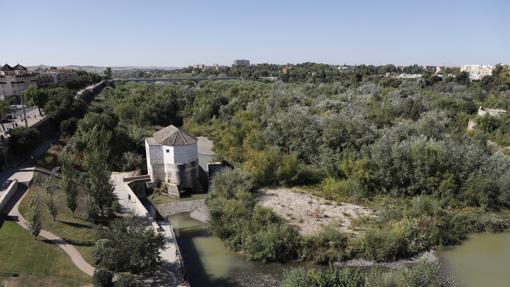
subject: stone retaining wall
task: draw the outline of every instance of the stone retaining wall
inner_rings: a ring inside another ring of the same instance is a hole
[[[7,214],[7,210],[4,211],[4,209],[7,205],[9,201],[16,192],[17,190],[18,185],[18,181],[17,180],[13,180],[5,190],[0,191],[0,214]]]
[[[190,216],[195,219],[202,222],[207,223],[209,219],[208,210],[205,204],[205,199],[199,199],[197,200],[181,201],[169,203],[158,204],[154,204],[154,206],[162,216],[167,217],[174,214],[183,213],[190,213]]]

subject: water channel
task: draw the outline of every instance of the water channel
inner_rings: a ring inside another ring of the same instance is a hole
[[[495,287],[506,287],[510,286],[510,233],[490,233],[474,234],[469,237],[469,239],[462,244],[451,249],[439,252],[439,256],[444,268],[445,273],[450,274],[455,278],[457,282],[467,287],[484,287],[488,286]]]
[[[261,286],[278,286],[283,274],[288,270],[299,265],[296,264],[266,264],[259,262],[248,261],[247,257],[230,251],[220,239],[209,234],[207,229],[207,225],[191,218],[188,213],[182,213],[169,216],[175,231],[185,264],[186,274],[191,286],[244,286],[248,287]]]

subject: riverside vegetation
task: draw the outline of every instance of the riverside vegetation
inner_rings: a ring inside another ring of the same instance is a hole
[[[377,261],[392,261],[413,256],[436,247],[458,244],[471,232],[502,231],[509,227],[510,181],[510,162],[504,150],[494,151],[487,148],[487,139],[493,139],[503,146],[506,140],[501,135],[508,128],[506,115],[494,119],[476,117],[477,107],[508,108],[510,70],[499,66],[493,75],[471,83],[467,74],[451,68],[436,76],[415,66],[400,71],[394,66],[373,67],[365,66],[350,67],[343,71],[327,65],[305,64],[291,68],[285,76],[278,73],[282,67],[259,65],[245,69],[243,76],[254,81],[225,81],[163,85],[129,83],[119,86],[106,98],[112,118],[118,119],[119,127],[178,124],[182,116],[186,128],[196,134],[206,135],[213,140],[219,159],[228,161],[235,169],[216,176],[207,203],[211,214],[210,230],[233,249],[242,252],[253,260],[285,262],[298,259],[327,264],[346,259],[361,258]],[[355,221],[354,228],[361,230],[355,236],[326,226],[317,236],[302,236],[270,210],[257,206],[257,190],[263,186],[305,186],[316,190],[316,195],[339,202],[353,202],[369,207],[376,215]],[[420,80],[403,80],[386,76],[387,72],[407,72],[424,74]],[[284,81],[272,83],[257,81],[258,76],[279,76]],[[473,132],[465,133],[470,117],[480,122],[480,127]],[[164,106],[168,112],[163,116],[156,112]],[[429,268],[429,278],[434,276],[433,268]],[[483,120],[492,122],[489,129]]]
[[[471,83],[467,74],[455,69],[447,69],[436,76],[417,66],[398,68],[394,66],[359,66],[342,69],[328,65],[302,64],[281,72],[283,67],[275,65],[260,65],[223,71],[228,76],[244,76],[248,81],[229,81],[182,82],[166,85],[139,83],[117,84],[115,88],[107,89],[76,125],[69,146],[78,154],[86,149],[94,129],[108,133],[105,146],[110,147],[106,159],[111,169],[143,168],[144,147],[143,138],[159,127],[171,124],[182,125],[196,135],[206,135],[215,142],[215,150],[219,159],[229,162],[234,168],[215,177],[207,203],[211,216],[210,229],[230,247],[245,254],[253,260],[285,262],[293,260],[309,260],[323,264],[353,258],[362,258],[376,261],[391,261],[410,257],[434,248],[460,243],[470,232],[507,230],[510,220],[510,161],[503,150],[490,150],[486,143],[489,138],[504,146],[506,142],[504,131],[509,130],[507,116],[503,115],[496,120],[475,117],[478,107],[508,108],[510,92],[510,69],[499,66],[492,76]],[[257,190],[267,186],[303,186],[317,195],[339,202],[353,202],[375,210],[374,216],[354,221],[354,227],[360,232],[350,234],[328,227],[315,236],[303,236],[271,211],[257,206]],[[300,279],[307,286],[333,286],[345,271],[331,270],[324,273],[311,273]],[[399,79],[386,75],[399,72],[419,73],[424,75],[420,80]],[[469,118],[476,119],[480,124],[474,132],[465,132]],[[282,81],[268,83],[257,79],[262,76],[279,76]],[[433,281],[436,275],[433,267],[422,267],[430,271],[426,277]],[[332,285],[320,285],[314,278],[319,278]],[[189,73],[186,69],[167,74]],[[365,281],[359,281],[357,286],[370,285]],[[442,286],[434,282],[424,286]],[[394,278],[407,278],[405,274]]]

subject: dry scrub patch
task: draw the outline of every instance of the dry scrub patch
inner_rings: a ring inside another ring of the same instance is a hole
[[[338,204],[334,202],[315,196],[303,193],[294,192],[286,188],[275,188],[271,189],[266,188],[259,190],[259,205],[271,209],[279,216],[286,220],[292,225],[298,228],[299,232],[303,235],[316,235],[320,230],[322,226],[329,225],[335,225],[345,232],[355,232],[349,229],[353,219],[365,216],[369,216],[373,213],[366,208],[355,204],[343,203]]]

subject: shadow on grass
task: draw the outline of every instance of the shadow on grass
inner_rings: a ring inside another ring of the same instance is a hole
[[[90,225],[74,222],[60,220],[56,220],[59,222],[73,227],[80,228],[93,229],[94,227]]]
[[[54,240],[44,239],[40,241],[50,244],[67,244],[75,246],[79,246],[90,247],[94,246],[94,242],[88,241],[84,241],[68,239],[60,239]]]

